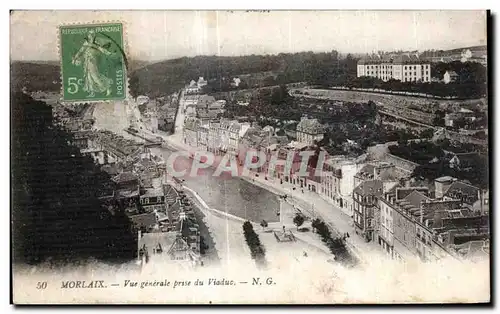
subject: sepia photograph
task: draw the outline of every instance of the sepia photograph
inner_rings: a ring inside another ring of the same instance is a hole
[[[485,10],[131,10],[127,11],[11,10],[10,15],[10,186],[11,300],[12,304],[327,304],[331,305],[444,304],[487,304],[491,302],[489,120],[490,12]]]

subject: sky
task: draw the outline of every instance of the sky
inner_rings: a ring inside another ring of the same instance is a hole
[[[185,56],[206,55],[216,55],[231,56],[257,54],[275,54],[283,52],[315,51],[315,52],[336,50],[342,53],[369,53],[379,51],[406,50],[449,49],[486,44],[486,11],[273,11],[269,12],[221,11],[13,11],[10,17],[10,55],[12,60],[35,61],[58,60],[58,44],[57,27],[62,24],[114,21],[119,20],[126,24],[127,51],[129,58],[146,61],[157,61]]]

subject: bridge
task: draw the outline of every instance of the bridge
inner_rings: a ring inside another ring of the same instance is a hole
[[[144,146],[149,147],[155,147],[160,146],[163,144],[163,140],[160,136],[154,137],[150,137],[145,135],[141,135],[137,130],[126,128],[125,131],[126,132],[132,135],[140,138],[144,140],[145,141]]]

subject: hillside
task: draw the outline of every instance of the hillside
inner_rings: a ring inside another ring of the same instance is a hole
[[[16,61],[11,63],[11,89],[16,90],[20,90],[24,87],[29,91],[36,91],[43,90],[41,91],[60,92],[60,66],[54,62],[26,62]]]
[[[24,87],[29,91],[39,91],[60,92],[60,66],[59,61],[31,61],[27,62],[21,61],[13,61],[11,64],[11,90],[20,90]],[[151,62],[143,61],[133,60],[129,62],[129,68],[133,71],[148,66]]]
[[[282,64],[279,59],[273,56],[259,56],[253,55],[242,57],[224,57],[208,56],[186,57],[158,62],[144,67],[133,72],[131,76],[131,85],[132,93],[150,95],[161,95],[170,94],[181,88],[188,82],[201,76],[207,78],[220,78],[243,73],[255,73],[269,71],[276,71],[282,69]]]
[[[337,79],[343,80],[348,76],[356,75],[356,59],[349,55],[341,59],[338,52],[334,50],[330,52],[316,53],[311,52],[289,53],[281,53],[277,55],[257,55],[230,57],[200,56],[190,58],[186,57],[164,61],[149,65],[134,72],[130,80],[131,91],[133,95],[143,94],[151,96],[165,95],[173,93],[191,80],[201,76],[209,80],[209,85],[221,89],[232,77],[240,76],[247,85],[253,86],[262,84],[264,86],[306,81],[315,84],[333,84],[332,80]],[[251,74],[252,78],[248,80],[241,74]],[[271,75],[276,82],[266,82]]]

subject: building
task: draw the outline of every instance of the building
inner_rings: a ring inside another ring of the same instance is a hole
[[[150,100],[148,96],[140,95],[139,97],[138,95],[136,101],[139,106],[148,104]]]
[[[240,123],[235,120],[221,119],[219,123],[209,123],[208,141],[211,151],[218,153],[224,153],[229,152],[235,155],[238,155],[239,147],[239,141],[245,134],[250,127],[250,123]]]
[[[353,216],[352,203],[352,193],[354,185],[354,177],[362,166],[356,159],[343,156],[333,156],[326,159],[323,166],[323,172],[321,178],[321,187],[317,192],[329,201],[340,207],[343,212],[350,216]]]
[[[185,115],[188,117],[196,117],[197,113],[196,106],[194,105],[187,105],[185,109]]]
[[[138,175],[137,175],[132,172],[126,171],[119,174],[112,178],[112,180],[115,184],[115,189],[114,198],[119,208],[127,214],[134,214],[139,213],[139,208],[140,184]]]
[[[239,87],[240,83],[241,83],[241,79],[238,77],[237,77],[233,78],[233,79],[230,85],[232,86],[230,87],[235,87],[233,88]]]
[[[463,50],[461,54],[461,62],[476,62],[482,64],[483,66],[487,66],[487,51],[486,47],[482,47],[480,46],[478,47],[473,47],[466,49]]]
[[[429,191],[425,188],[402,188],[396,190],[395,196],[392,200],[391,205],[386,207],[391,209],[392,214],[393,248],[393,257],[400,260],[406,260],[417,255],[419,246],[417,244],[417,229],[416,222],[421,220],[423,212],[420,204],[431,199],[427,196]],[[385,215],[384,219],[388,217]]]
[[[185,194],[180,191],[175,190],[171,185],[166,185],[163,190],[164,194],[164,201],[167,208],[167,214],[157,215],[152,211],[149,215],[143,214],[140,215],[145,222],[145,224],[153,222],[152,216],[156,222],[153,228],[146,229],[144,228],[139,229],[138,236],[137,258],[144,264],[158,257],[158,260],[169,260],[175,262],[188,263],[192,266],[196,266],[202,264],[201,238],[198,224],[190,203]]]
[[[192,79],[188,86],[186,86],[185,90],[185,94],[189,95],[198,94],[201,92],[201,87],[193,80]]]
[[[203,77],[199,77],[198,82],[197,80],[197,85],[200,89],[207,85],[208,83]]]
[[[185,95],[183,99],[184,104],[186,107],[191,106],[196,106],[200,98],[200,95]]]
[[[489,197],[487,191],[482,191],[478,188],[469,184],[454,179],[445,192],[443,196],[443,200],[458,200],[465,206],[476,212],[486,213],[489,212]]]
[[[357,77],[361,77],[365,76],[378,78],[384,81],[387,81],[392,79],[404,82],[431,82],[431,73],[430,62],[420,58],[418,54],[410,54],[395,55],[373,55],[360,59],[357,64]]]
[[[197,139],[198,147],[202,149],[203,151],[207,151],[208,149],[208,137],[209,129],[207,125],[204,125],[200,124],[199,126],[198,124],[197,135]]]
[[[197,147],[198,145],[198,141],[197,137],[198,133],[198,128],[200,124],[200,121],[196,118],[191,117],[187,117],[184,122],[183,135],[183,142],[188,145],[192,147]]]
[[[142,213],[130,215],[128,216],[133,226],[136,230],[140,230],[142,232],[150,232],[157,228],[157,221],[156,216],[154,212],[148,212],[146,213]]]
[[[209,121],[208,128],[208,133],[207,150],[215,154],[219,154],[222,145],[221,138],[219,133],[220,127],[220,123],[218,122],[213,121]]]
[[[154,212],[155,214],[161,212],[166,214],[166,208],[164,188],[163,185],[157,185],[144,189],[143,193],[141,193],[140,198],[140,202],[142,209],[146,212]]]
[[[220,115],[218,111],[210,111],[207,109],[199,109],[198,111],[197,109],[196,117],[205,125],[211,122],[215,121],[219,119]]]
[[[325,127],[316,119],[310,119],[306,117],[302,117],[300,122],[298,123],[296,131],[297,133],[297,141],[309,145],[313,145],[317,142],[321,141],[324,137],[325,131]]]
[[[397,186],[378,198],[380,211],[377,218],[378,230],[377,235],[378,243],[389,255],[398,260],[406,261],[418,256],[422,261],[432,261],[451,256],[462,258],[455,251],[464,249],[466,243],[473,241],[484,241],[488,239],[489,229],[489,223],[487,214],[476,210],[469,206],[457,197],[444,197],[440,199],[431,199],[428,187],[403,187]],[[450,188],[442,185],[450,181],[447,177],[436,181],[436,195],[443,194],[442,190],[446,191]]]
[[[208,110],[210,105],[216,102],[215,98],[213,96],[207,95],[200,95],[197,100],[196,105],[196,109],[199,110]]]
[[[394,164],[382,161],[371,161],[362,165],[361,169],[354,175],[353,182],[353,188],[357,187],[360,184],[365,181],[376,180],[381,180],[385,182],[399,182],[400,178],[399,173],[397,168]]]
[[[374,240],[375,222],[375,213],[379,196],[383,195],[384,189],[382,180],[371,180],[369,181],[364,181],[353,190],[353,218],[355,230],[355,233],[361,236],[368,242]]]
[[[219,101],[215,101],[208,104],[208,106],[207,110],[210,112],[214,112],[217,114],[221,114],[224,112],[224,108],[226,104],[226,101],[224,100],[217,100]]]
[[[110,131],[100,130],[89,135],[89,150],[84,152],[91,155],[97,163],[102,164],[132,161],[141,155],[145,148],[144,148],[143,144],[125,138]]]
[[[448,70],[448,72],[447,70],[443,76],[443,81],[445,84],[454,83],[452,82],[457,82],[459,79],[459,75],[454,71]]]

